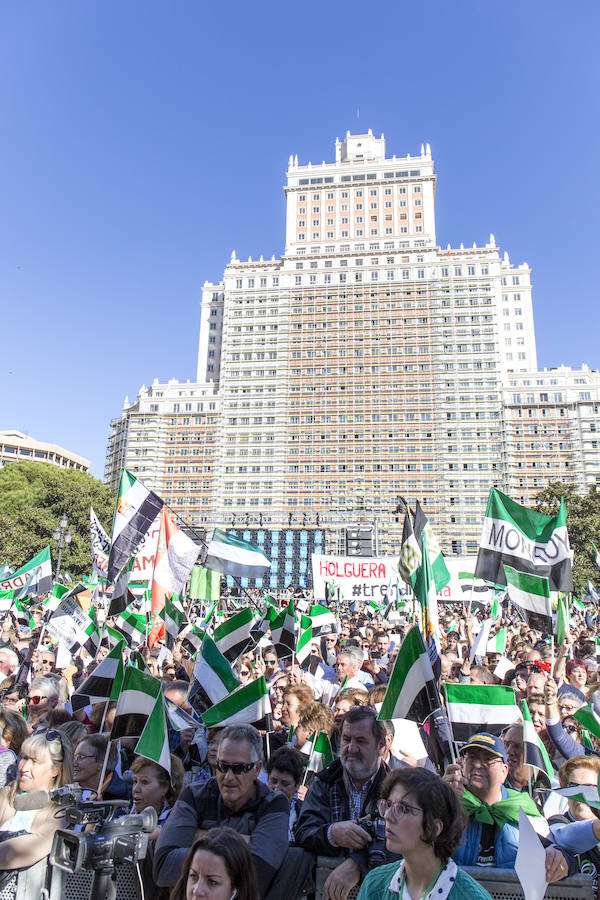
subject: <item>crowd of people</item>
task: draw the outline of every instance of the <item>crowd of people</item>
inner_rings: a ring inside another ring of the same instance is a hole
[[[444,715],[420,723],[420,755],[400,720],[383,722],[378,716],[399,650],[413,622],[393,609],[387,618],[336,608],[336,624],[313,640],[310,654],[299,666],[294,655],[280,659],[268,633],[234,662],[233,670],[241,684],[265,677],[273,714],[268,732],[251,722],[206,728],[188,700],[195,665],[180,639],[167,652],[160,641],[142,651],[148,671],[160,680],[164,696],[198,722],[179,731],[169,726],[170,770],[132,751],[136,741],[109,741],[116,701],[78,705],[73,694],[110,650],[103,642],[94,660],[77,655],[63,668],[57,668],[57,648],[37,629],[21,631],[9,614],[3,622],[0,643],[0,878],[6,881],[49,855],[56,830],[64,826],[60,803],[52,799],[35,809],[23,808],[21,795],[78,783],[86,799],[122,801],[123,810],[155,809],[158,821],[139,872],[146,892],[174,900],[251,900],[301,897],[315,891],[315,865],[320,856],[331,858],[323,892],[324,900],[343,900],[359,886],[359,898],[487,898],[488,893],[463,867],[514,869],[519,843],[519,809],[533,821],[544,848],[548,883],[578,872],[589,874],[597,891],[600,866],[600,820],[596,807],[554,793],[555,787],[597,787],[600,770],[600,741],[573,716],[586,705],[600,717],[600,672],[597,661],[595,609],[573,613],[567,638],[556,648],[552,636],[531,629],[508,608],[501,608],[493,630],[506,629],[506,648],[502,654],[490,642],[471,653],[484,615],[465,604],[440,606],[441,683],[510,686],[519,705],[526,700],[533,726],[552,764],[553,778],[524,762],[524,721],[510,721],[499,733],[477,732],[461,745],[455,744]],[[309,766],[317,735],[326,735],[334,758],[318,771]],[[200,620],[205,611],[199,604],[189,612]]]

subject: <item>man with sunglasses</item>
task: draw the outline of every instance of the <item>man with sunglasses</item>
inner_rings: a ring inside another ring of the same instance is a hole
[[[263,765],[262,737],[252,725],[231,725],[224,728],[219,739],[215,776],[202,784],[192,784],[183,790],[162,830],[156,845],[154,860],[154,877],[159,886],[173,886],[179,878],[187,851],[196,839],[211,828],[226,826],[231,827],[246,839],[254,861],[261,897],[271,900],[295,897],[301,893],[304,883],[310,877],[311,857],[298,848],[289,848],[288,834],[289,802],[283,793],[273,793],[264,782],[257,780]]]

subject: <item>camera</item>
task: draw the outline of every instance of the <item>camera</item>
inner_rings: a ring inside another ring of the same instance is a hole
[[[146,855],[149,836],[157,825],[158,817],[154,808],[148,807],[139,814],[121,814],[124,810],[123,801],[83,802],[79,793],[65,789],[55,802],[75,802],[72,806],[65,808],[64,815],[65,823],[89,829],[80,832],[63,829],[56,832],[50,856],[50,864],[68,873],[75,873],[81,870],[91,870],[94,874],[90,896],[96,900],[117,900],[116,868],[126,862],[134,865]]]
[[[379,816],[366,816],[358,820],[357,824],[367,832],[371,836],[372,840],[366,849],[367,857],[367,865],[369,869],[374,868],[387,862],[386,845],[385,841],[386,835],[386,828],[384,819]]]

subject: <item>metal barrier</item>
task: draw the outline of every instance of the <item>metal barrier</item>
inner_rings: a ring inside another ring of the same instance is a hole
[[[521,900],[524,895],[518,878],[514,869],[505,869],[474,867],[463,867],[466,872],[491,894],[493,900]],[[548,886],[544,900],[591,900],[595,900],[592,877],[585,875],[575,875]],[[341,857],[332,857],[318,856],[315,877],[315,900],[323,900],[323,886],[330,873],[342,862]],[[348,900],[356,900],[359,889],[358,885],[348,894]]]

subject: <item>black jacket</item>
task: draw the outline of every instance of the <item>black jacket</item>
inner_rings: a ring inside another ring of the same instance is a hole
[[[295,830],[295,844],[315,854],[334,856],[352,856],[357,862],[362,870],[366,870],[366,851],[359,854],[346,848],[335,847],[328,841],[327,832],[332,823],[351,820],[350,803],[343,776],[342,762],[338,758],[314,777],[304,802]],[[382,783],[390,770],[387,765],[381,764],[368,790],[360,816],[377,816],[376,802],[379,798]],[[388,854],[388,862],[399,857]]]

